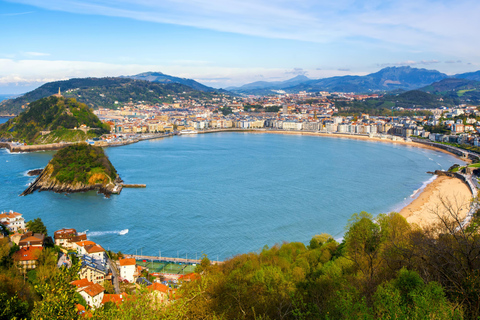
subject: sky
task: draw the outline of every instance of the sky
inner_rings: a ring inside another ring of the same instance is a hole
[[[0,94],[25,93],[47,82],[78,77],[95,77],[131,75],[149,71],[161,72],[175,76],[194,79],[208,86],[223,88],[258,81],[276,81],[289,79],[297,75],[305,75],[312,79],[346,75],[364,75],[391,66],[407,66],[438,70],[450,75],[480,70],[480,2],[476,0],[295,0],[32,0],[0,1]]]

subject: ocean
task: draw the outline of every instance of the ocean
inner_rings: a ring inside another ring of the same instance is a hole
[[[53,152],[13,154],[0,148],[0,210],[12,210],[22,213],[27,221],[39,217],[45,222],[51,236],[55,230],[65,227],[86,231],[89,238],[107,249],[129,253],[194,258],[206,253],[211,260],[224,259],[242,253],[261,250],[265,245],[271,246],[277,243],[296,241],[307,243],[315,234],[328,233],[338,239],[342,238],[349,219],[354,212],[366,211],[374,215],[397,210],[411,200],[410,196],[432,177],[426,171],[445,169],[460,161],[449,155],[436,151],[386,143],[323,137],[242,133],[217,133],[175,137],[146,141],[122,147],[107,148],[106,152],[125,183],[139,183],[148,185],[146,189],[124,189],[120,195],[113,195],[108,199],[93,192],[66,195],[49,192],[39,192],[23,197],[18,196],[34,178],[26,175],[27,170],[44,167],[52,157]]]

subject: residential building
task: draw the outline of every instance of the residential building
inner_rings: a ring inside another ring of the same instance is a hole
[[[0,223],[6,226],[10,231],[14,232],[25,229],[25,221],[21,214],[11,210],[8,212],[2,212],[0,215]]]
[[[83,255],[85,256],[80,257],[81,263],[81,268],[79,272],[80,278],[85,278],[89,281],[93,283],[103,284],[106,279],[108,272],[105,264],[103,264],[98,261],[87,255]]]
[[[17,265],[24,273],[30,270],[35,269],[37,265],[37,261],[43,249],[43,247],[28,246],[30,247],[24,247],[19,250],[13,254],[13,259],[17,264]]]
[[[133,258],[124,258],[126,259],[121,259],[119,260],[120,268],[120,277],[130,282],[130,283],[134,283],[136,279],[137,275],[138,277],[136,266],[136,260]]]
[[[86,279],[82,279],[71,282],[71,284],[77,287],[77,291],[85,300],[88,305],[93,309],[99,308],[102,304],[105,289],[99,284],[90,282]]]
[[[36,247],[43,247],[44,245],[45,240],[45,236],[44,234],[36,233],[30,231],[22,235],[18,244],[20,248],[29,247],[31,246]]]

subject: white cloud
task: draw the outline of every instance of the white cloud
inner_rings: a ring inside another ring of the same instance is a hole
[[[50,55],[49,53],[35,52],[22,52],[22,55],[32,57],[51,56]]]
[[[118,1],[102,0],[11,0],[52,10],[128,18],[138,20],[189,26],[206,29],[272,38],[290,39],[322,43],[344,41],[358,42],[381,46],[388,44],[391,50],[397,49],[392,44],[406,46],[412,49],[423,51],[439,50],[450,53],[463,52],[478,55],[480,42],[476,41],[480,27],[480,19],[476,18],[480,10],[480,2],[472,0],[443,1],[425,0],[395,0],[385,1],[375,0],[367,1],[341,0],[333,2],[329,0],[299,0],[295,1],[275,0],[125,0]]]
[[[207,85],[219,88],[221,87],[236,86],[260,80],[269,81],[285,80],[291,78],[292,74],[281,68],[232,68],[207,65],[163,65],[115,64],[85,61],[43,60],[24,60],[0,59],[0,87],[14,86],[27,87],[38,86],[47,82],[73,78],[118,76],[123,75],[132,75],[149,71],[157,71],[178,77],[194,79]],[[295,68],[291,72],[307,74],[312,78],[320,78],[338,75],[346,74],[335,69],[330,70],[324,69],[323,70]],[[350,74],[365,74],[352,72]]]

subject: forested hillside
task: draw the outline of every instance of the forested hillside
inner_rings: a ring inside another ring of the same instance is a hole
[[[62,81],[58,81],[47,83],[36,89],[18,98],[0,102],[0,114],[5,113],[13,113],[17,114],[26,108],[28,108],[28,104],[36,100],[58,93],[59,87],[63,96],[70,98],[74,98],[78,101],[84,103],[93,108],[103,107],[110,108],[115,108],[125,103],[143,101],[150,104],[166,102],[171,103],[176,98],[190,99],[191,98],[208,100],[223,95],[223,93],[198,91],[186,85],[175,83],[159,83],[141,80],[137,80],[125,78],[80,78]]]
[[[68,99],[61,97],[51,96],[31,103],[28,109],[16,117],[11,119],[0,126],[0,137],[13,140],[20,140],[29,143],[44,143],[64,141],[79,141],[84,140],[89,137],[94,137],[109,132],[109,128],[103,124],[87,105],[78,102],[74,99]],[[79,130],[71,130],[82,125],[92,128],[87,134]]]

